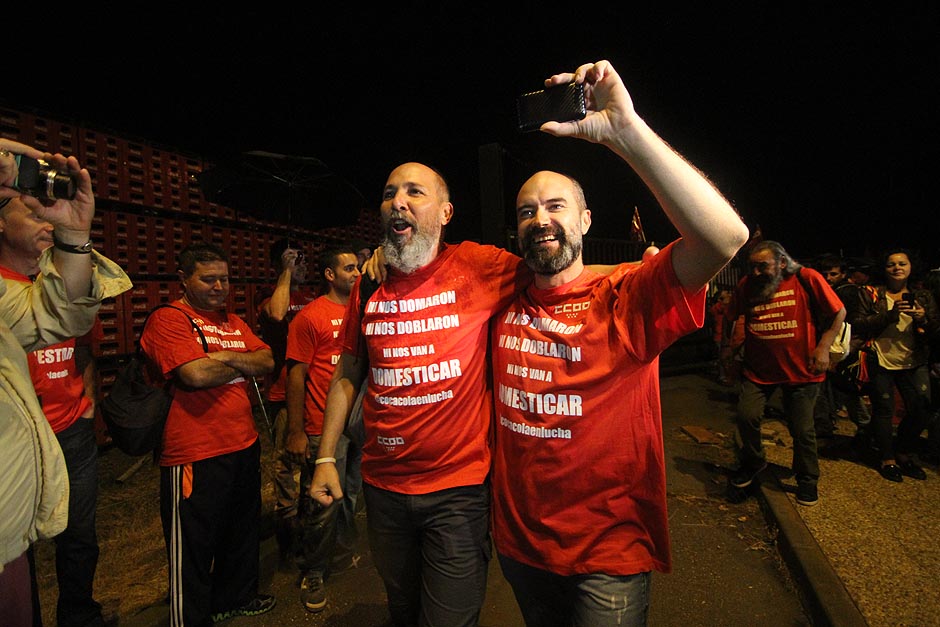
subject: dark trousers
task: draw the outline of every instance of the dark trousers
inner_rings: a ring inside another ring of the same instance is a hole
[[[64,456],[69,478],[68,525],[64,532],[55,537],[56,555],[56,572],[58,589],[57,624],[61,627],[83,627],[103,624],[100,604],[93,599],[93,583],[99,555],[99,549],[96,532],[96,514],[98,483],[98,452],[93,420],[80,418],[71,426],[56,435]]]
[[[0,573],[0,614],[3,618],[3,624],[9,627],[42,627],[41,617],[37,616],[38,608],[34,600],[37,594],[34,574],[31,571],[30,557],[27,551],[11,561],[3,565],[3,569]]]
[[[565,576],[529,566],[500,554],[498,558],[503,574],[511,586],[527,627],[635,627],[647,625],[652,573],[646,572],[629,575],[610,575],[598,573]]]
[[[362,499],[362,482],[361,469],[362,449],[355,443],[349,442],[347,449],[345,474],[340,476],[345,478],[345,484],[342,488],[344,493],[344,497],[341,502],[341,510],[338,515],[336,546],[334,560],[340,560],[347,561],[354,555],[359,536],[355,518],[359,510]]]
[[[337,538],[347,523],[343,515],[344,502],[346,498],[346,483],[348,438],[341,437],[334,452],[336,470],[340,479],[340,485],[344,492],[344,498],[325,508],[308,494],[315,468],[314,459],[307,459],[301,471],[300,490],[298,505],[298,545],[295,549],[296,562],[302,575],[326,577],[337,545]],[[308,444],[311,451],[316,451],[319,447],[321,436],[308,436]]]
[[[895,452],[907,455],[917,452],[919,438],[927,425],[929,408],[931,403],[929,373],[926,365],[904,370],[889,370],[880,366],[875,358],[869,361],[870,384],[872,389],[870,396],[872,407],[872,421],[875,443],[881,451],[881,460],[895,460]],[[895,387],[902,398],[906,414],[898,426],[896,448],[894,441],[894,431],[893,418],[895,411]]]
[[[486,589],[487,570],[492,551],[488,525],[490,497],[488,485],[463,486],[422,495],[408,495],[383,490],[364,483],[370,546],[376,567],[385,585],[392,622],[398,627],[476,626]]]
[[[257,595],[259,574],[259,525],[261,502],[260,443],[256,442],[243,450],[183,465],[161,468],[161,514],[169,564],[170,622],[171,627],[212,627],[211,615],[239,607],[247,603]]]
[[[288,428],[287,411],[284,401],[267,402],[268,414],[274,417],[275,445],[273,464],[275,499],[274,512],[278,519],[286,519],[296,515],[298,495],[298,482],[295,475],[297,465],[288,458],[286,451],[286,440]]]
[[[817,485],[820,474],[813,413],[819,387],[818,383],[760,385],[744,377],[739,395],[737,424],[742,445],[739,453],[741,468],[757,469],[765,462],[766,456],[763,446],[760,429],[767,401],[777,388],[781,389],[783,397],[783,406],[788,418],[787,426],[793,438],[793,468],[798,484]]]

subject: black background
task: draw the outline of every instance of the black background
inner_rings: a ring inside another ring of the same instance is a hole
[[[403,160],[417,160],[439,167],[451,182],[457,215],[447,239],[480,238],[479,146],[501,143],[510,166],[506,184],[511,199],[520,177],[544,166],[565,170],[583,181],[594,216],[593,236],[625,235],[634,206],[638,206],[647,238],[665,243],[676,234],[630,169],[603,148],[575,140],[514,132],[514,96],[540,87],[544,78],[592,60],[609,59],[624,79],[640,113],[663,138],[710,177],[734,205],[752,230],[759,226],[765,239],[777,239],[803,261],[825,251],[875,255],[886,245],[903,244],[920,251],[931,268],[937,265],[937,197],[938,23],[929,4],[828,8],[796,2],[783,5],[703,3],[697,8],[657,3],[657,8],[609,8],[600,3],[575,5],[555,12],[543,3],[396,3],[375,11],[267,4],[247,11],[162,7],[84,11],[83,7],[14,9],[3,28],[6,71],[0,98],[7,105],[40,110],[77,123],[201,155],[208,161],[228,159],[242,151],[259,150],[317,157],[377,206],[387,172]]]

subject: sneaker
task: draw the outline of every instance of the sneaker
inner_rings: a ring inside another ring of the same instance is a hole
[[[818,495],[817,486],[808,484],[798,484],[796,492],[796,502],[801,505],[806,506],[815,506],[818,502]]]
[[[730,483],[733,487],[741,489],[750,486],[762,471],[768,467],[765,461],[760,467],[753,469],[742,468],[731,476]]]
[[[276,599],[273,595],[259,594],[248,603],[238,608],[218,613],[212,615],[212,622],[220,622],[238,616],[257,616],[268,612],[274,608],[276,604]]]
[[[301,603],[307,611],[316,613],[322,611],[326,604],[326,595],[322,576],[309,575],[304,577],[301,583],[301,591],[300,595]]]
[[[341,557],[333,561],[330,568],[330,574],[338,574],[350,570],[357,569],[363,557],[359,554],[353,553]]]

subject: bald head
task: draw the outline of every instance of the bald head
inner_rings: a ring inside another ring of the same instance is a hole
[[[443,176],[431,167],[415,162],[408,162],[398,166],[389,175],[383,193],[380,211],[385,235],[383,246],[386,258],[390,265],[403,272],[409,273],[430,263],[437,255],[443,242],[443,230],[453,217],[453,206],[449,199],[449,191]]]

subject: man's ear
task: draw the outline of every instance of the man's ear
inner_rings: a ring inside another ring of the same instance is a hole
[[[582,212],[580,217],[582,229],[582,235],[587,234],[592,223],[591,215],[591,211],[586,209]]]
[[[451,220],[453,216],[453,204],[450,202],[445,202],[443,209],[444,209],[441,224],[444,225],[448,224]]]

